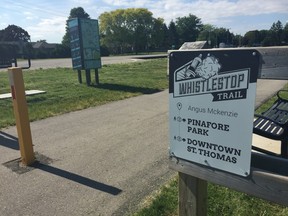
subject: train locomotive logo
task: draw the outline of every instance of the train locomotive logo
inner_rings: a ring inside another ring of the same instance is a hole
[[[188,63],[188,66],[186,66],[180,70],[177,74],[177,80],[182,80],[191,79],[199,77],[201,77],[204,79],[208,79],[213,76],[217,75],[221,67],[220,63],[219,63],[217,58],[208,54],[206,58],[202,59],[202,54],[198,55],[200,56],[194,58],[193,60]]]
[[[233,100],[240,99],[245,99],[247,90],[249,85],[249,77],[250,69],[242,69],[235,71],[221,71],[222,66],[218,59],[214,56],[209,53],[204,57],[202,53],[184,65],[177,69],[174,74],[174,97],[178,97],[189,96],[204,94],[213,94],[213,101]]]

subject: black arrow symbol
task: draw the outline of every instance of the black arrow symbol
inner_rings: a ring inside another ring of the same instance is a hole
[[[182,119],[183,122],[186,122],[186,119]]]
[[[186,139],[184,138],[181,140],[184,142],[186,142]]]

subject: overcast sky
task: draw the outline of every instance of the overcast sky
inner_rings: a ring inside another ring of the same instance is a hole
[[[70,12],[72,8],[82,6],[92,19],[97,19],[101,13],[110,11],[121,8],[137,8],[139,7],[146,8],[153,13],[153,17],[163,17],[167,25],[173,18],[174,22],[176,18],[186,16],[190,13],[200,18],[203,24],[211,24],[217,27],[223,27],[228,29],[235,34],[239,34],[244,35],[247,31],[254,30],[270,29],[271,25],[279,20],[285,25],[288,20],[288,0],[1,0],[0,5],[0,29],[6,28],[10,23],[19,26],[27,31],[31,37],[31,41],[35,41],[43,39],[50,43],[61,43],[65,30],[65,24]]]

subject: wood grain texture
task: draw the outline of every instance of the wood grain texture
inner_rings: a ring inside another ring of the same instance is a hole
[[[202,216],[207,215],[207,181],[179,172],[179,216],[188,216],[186,215]]]
[[[283,159],[274,157],[269,157],[256,153],[252,153],[252,165],[250,175],[247,177],[243,177],[239,176],[219,170],[214,169],[209,167],[186,161],[175,157],[171,157],[169,163],[169,167],[174,170],[200,179],[220,185],[239,191],[270,201],[287,206],[288,206],[288,160]]]

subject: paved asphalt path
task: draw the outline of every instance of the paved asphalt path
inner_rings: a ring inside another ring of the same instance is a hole
[[[16,128],[12,127],[0,131],[0,216],[26,215],[32,216],[69,215],[73,216],[86,215],[124,215],[136,209],[144,198],[160,187],[177,173],[168,169],[168,90],[159,93],[131,98],[97,107],[62,115],[31,123],[34,148],[41,163],[30,169],[18,167],[14,160],[21,156],[18,148]],[[286,81],[259,80],[257,90],[257,105],[269,97],[285,85]]]
[[[0,168],[0,216],[21,215],[122,215],[127,211],[134,208],[144,197],[168,180],[174,173],[167,168],[168,143],[167,106],[167,90],[158,94],[146,95],[108,104],[31,123],[33,137],[34,149],[40,154],[52,159],[52,163],[20,175],[13,172],[1,164]],[[2,131],[2,138],[0,148],[0,164],[18,158],[20,153],[17,149],[16,134],[15,126]],[[4,145],[5,139],[9,142]]]
[[[47,59],[31,60],[31,65],[30,69],[36,69],[41,68],[45,69],[49,68],[66,67],[71,68],[72,66],[72,62],[71,58],[64,58],[60,59]],[[158,57],[165,56],[165,54],[158,54],[154,55],[140,55],[118,56],[101,57],[102,65],[112,64],[119,63],[129,63],[137,61],[142,61],[146,58],[151,58],[158,56]],[[25,61],[21,61],[17,63],[19,67],[22,67],[27,66],[27,62]]]

